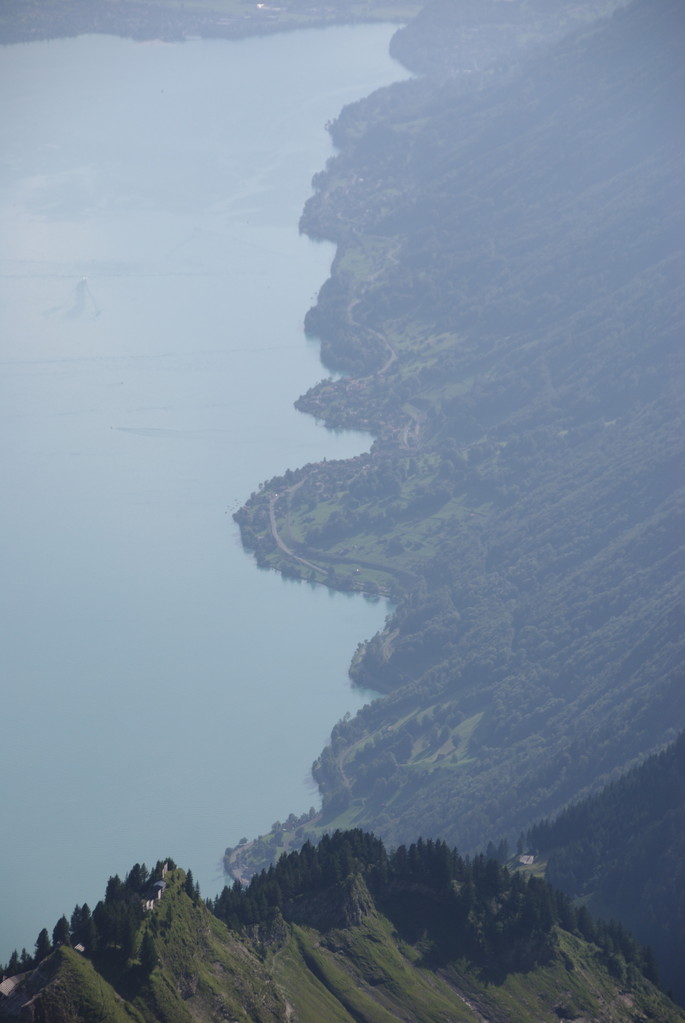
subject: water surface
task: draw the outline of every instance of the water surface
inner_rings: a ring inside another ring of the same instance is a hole
[[[381,626],[386,608],[260,572],[242,549],[230,514],[263,479],[308,461],[347,456],[369,447],[365,435],[331,434],[292,408],[293,400],[322,375],[317,346],[303,338],[302,316],[327,273],[334,250],[299,237],[296,224],[313,175],[331,152],[323,126],[343,104],[403,74],[387,56],[389,26],[304,32],[239,42],[138,43],[107,37],[85,37],[0,49],[0,118],[4,129],[0,167],[0,466],[2,473],[0,580],[2,654],[0,962],[17,946],[32,949],[38,930],[86,899],[93,906],[110,874],[168,855],[192,869],[206,895],[219,890],[222,849],[318,802],[307,772],[336,720],[369,698],[350,689],[345,672],[355,645]]]

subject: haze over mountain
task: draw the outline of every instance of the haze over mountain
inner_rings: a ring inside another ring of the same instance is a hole
[[[434,0],[394,43],[408,64],[440,73],[386,89],[344,110],[330,130],[340,152],[316,178],[301,229],[338,243],[333,269],[305,323],[334,375],[300,398],[297,406],[334,427],[367,428],[375,438],[369,455],[294,468],[259,488],[236,517],[260,564],[331,587],[391,595],[398,606],[383,632],[358,648],[352,678],[385,695],[339,725],[313,768],[324,806],[226,854],[227,867],[242,876],[332,829],[371,829],[398,852],[389,858],[378,841],[355,830],[287,857],[243,894],[239,881],[211,906],[234,930],[220,931],[179,871],[154,915],[98,939],[109,1018],[203,1019],[216,1010],[247,1019],[439,1019],[680,1019],[642,978],[654,965],[621,929],[603,931],[540,882],[525,883],[476,857],[473,868],[449,848],[475,855],[488,841],[513,843],[523,831],[549,857],[548,876],[605,912],[625,903],[615,889],[643,883],[661,904],[682,905],[681,876],[656,855],[661,839],[677,851],[682,837],[682,786],[674,784],[649,839],[617,826],[638,774],[550,824],[537,823],[601,788],[677,738],[683,727],[683,327],[685,17],[679,0],[637,0],[594,22],[589,18],[616,5],[583,5],[589,23],[566,34],[571,6],[522,3],[450,4]],[[35,979],[35,1013],[70,1020],[103,984],[73,952],[60,947]],[[645,893],[629,923],[667,945]],[[451,54],[475,37],[482,63],[467,69]],[[126,891],[100,913],[105,923],[133,900]],[[647,763],[639,785],[669,788]],[[673,772],[683,741],[657,762]],[[515,45],[535,26],[532,50]]]
[[[332,131],[341,153],[317,181],[302,227],[339,243],[333,273],[306,322],[323,340],[324,359],[351,377],[321,384],[298,403],[332,425],[365,424],[378,435],[373,451],[351,462],[310,466],[277,480],[255,496],[239,517],[245,539],[264,563],[347,587],[393,592],[400,604],[385,632],[361,649],[352,668],[355,679],[388,695],[338,727],[314,770],[324,794],[323,823],[373,826],[392,842],[440,833],[466,850],[520,831],[672,739],[683,725],[682,522],[683,134],[676,114],[683,91],[683,19],[678,3],[637,3],[559,44],[500,83],[465,91],[462,82],[402,84],[344,111]],[[268,508],[282,539],[300,562],[275,546]]]

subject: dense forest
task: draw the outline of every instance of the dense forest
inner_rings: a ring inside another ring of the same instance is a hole
[[[664,985],[680,1003],[685,1002],[685,982],[681,965],[685,941],[685,733],[673,745],[613,783],[602,792],[564,810],[555,821],[542,821],[527,833],[527,848],[546,863],[545,876],[550,882],[603,917],[619,920],[653,948]]]
[[[602,947],[609,963],[612,955],[620,956],[623,963],[611,965],[625,976],[624,965],[631,964],[656,983],[656,969],[649,950],[640,948],[619,924],[594,922],[586,911],[575,909],[570,899],[535,876],[526,878],[480,853],[470,861],[441,841],[421,840],[388,854],[379,838],[359,830],[323,836],[316,847],[308,842],[298,851],[283,855],[277,863],[254,877],[246,892],[239,884],[225,889],[212,903],[213,912],[234,929],[271,921],[277,909],[289,922],[316,919],[320,928],[360,922],[362,905],[348,879],[362,876],[369,892],[402,934],[410,935],[413,942],[422,939],[425,959],[436,964],[466,955],[488,975],[498,976],[510,969],[527,969],[550,960],[555,947],[554,928],[556,924]],[[332,892],[338,897],[321,900],[321,892]]]
[[[391,54],[412,70],[429,75],[481,75],[520,59],[522,52],[532,57],[546,44],[567,34],[578,26],[609,13],[626,0],[518,0],[504,3],[499,0],[429,0],[417,16],[396,33],[391,43]]]
[[[390,853],[376,837],[359,831],[326,835],[317,846],[308,843],[253,879],[247,891],[238,884],[204,904],[190,872],[179,871],[171,861],[160,861],[152,873],[137,863],[123,880],[113,875],[92,915],[84,905],[57,923],[51,943],[46,929],[38,937],[35,957],[0,995],[0,1018],[32,1020],[137,1021],[156,1019],[169,1023],[211,1020],[388,1023],[399,1020],[519,1023],[578,1019],[607,1023],[653,1019],[673,1023],[685,1017],[654,985],[654,966],[648,951],[640,947],[619,924],[601,925],[538,877],[527,878],[481,855],[468,860],[442,842],[419,841]]]
[[[393,844],[419,835],[445,838],[470,852],[520,831],[602,786],[675,737],[685,724],[682,694],[683,492],[683,134],[678,112],[683,98],[685,20],[678,2],[635,2],[496,73],[403,82],[345,110],[331,130],[340,152],[318,176],[301,228],[338,244],[334,268],[306,322],[330,368],[345,373],[314,388],[297,403],[332,426],[364,426],[376,436],[370,453],[348,462],[305,466],[261,487],[236,518],[261,563],[336,587],[390,594],[398,605],[384,632],[360,647],[351,669],[355,680],[386,695],[337,727],[313,770],[324,797],[322,818],[297,834],[298,841],[322,827],[369,826]]]

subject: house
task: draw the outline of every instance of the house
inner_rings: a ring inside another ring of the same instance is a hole
[[[14,990],[21,982],[26,974],[20,974],[4,979],[0,985],[0,994],[8,998]]]
[[[167,887],[167,883],[163,880],[158,880],[149,888],[147,893],[143,899],[143,906],[145,910],[150,910],[154,908],[154,903],[160,899]]]

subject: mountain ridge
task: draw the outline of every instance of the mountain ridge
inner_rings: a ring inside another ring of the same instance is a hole
[[[261,1023],[290,1020],[305,1023],[384,1023],[404,1019],[419,1023],[436,1023],[447,1018],[464,1023],[521,1023],[558,1020],[615,1023],[659,1018],[663,1023],[675,1023],[685,1017],[643,974],[650,964],[626,932],[593,924],[586,913],[577,914],[565,898],[537,878],[526,879],[481,856],[466,861],[443,843],[419,842],[388,855],[379,840],[358,831],[327,836],[317,847],[307,845],[255,879],[247,890],[227,888],[213,903],[214,913],[227,916],[229,927],[210,912],[187,873],[172,866],[165,872],[164,891],[145,913],[138,908],[150,887],[145,866],[136,865],[125,879],[110,878],[105,899],[93,913],[102,924],[93,948],[69,948],[70,934],[20,979],[10,996],[0,995],[0,1018],[45,1023],[151,1021],[182,1023],[220,1018]],[[114,923],[131,913],[139,920],[125,942]]]

